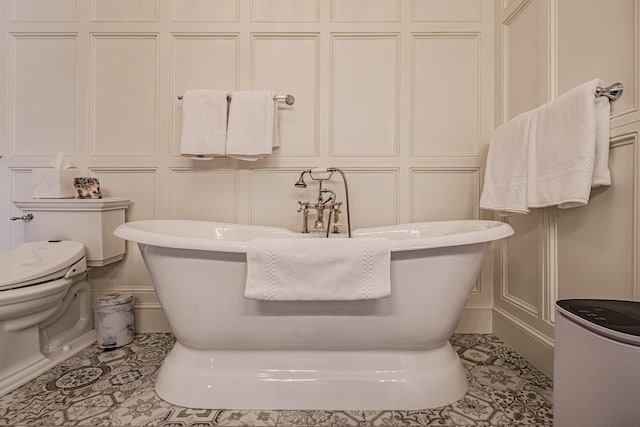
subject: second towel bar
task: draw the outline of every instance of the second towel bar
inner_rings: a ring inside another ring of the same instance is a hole
[[[288,105],[293,105],[295,102],[295,97],[292,95],[286,94],[288,95],[278,95],[274,96],[274,100],[279,101],[284,101]],[[180,100],[184,99],[182,95],[179,95],[176,97]],[[226,97],[229,101],[231,100],[231,96]]]

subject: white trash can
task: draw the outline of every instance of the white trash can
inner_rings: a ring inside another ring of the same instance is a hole
[[[554,365],[554,427],[601,427],[605,426],[626,427],[640,427],[640,399],[637,394],[640,389],[640,302],[590,299],[567,299],[556,302]]]
[[[134,313],[133,304],[134,298],[132,294],[110,293],[96,299],[97,333],[97,347],[104,350],[109,350],[121,347],[132,342],[134,338]]]

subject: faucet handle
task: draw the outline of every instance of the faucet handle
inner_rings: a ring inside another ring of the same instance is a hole
[[[307,210],[309,205],[309,202],[306,202],[298,201],[299,207],[297,211],[298,212],[302,212],[303,210]]]

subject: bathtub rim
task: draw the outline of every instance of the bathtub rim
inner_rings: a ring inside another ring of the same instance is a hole
[[[162,233],[162,226],[156,231],[149,231],[139,227],[143,225],[153,223],[167,225],[186,223],[193,224],[202,223],[219,227],[240,227],[271,234],[269,237],[290,238],[314,238],[314,236],[307,235],[281,227],[211,221],[180,219],[153,219],[131,221],[120,225],[113,231],[116,237],[142,244],[169,248],[199,250],[235,253],[246,253],[250,238],[243,240],[223,240]],[[376,233],[411,227],[434,225],[446,226],[458,223],[479,223],[486,226],[480,230],[468,231],[452,234],[395,240],[389,239],[391,252],[398,252],[490,242],[508,237],[514,234],[513,228],[508,224],[503,222],[490,220],[453,220],[449,221],[437,221],[421,222],[375,227],[358,228],[353,231],[354,236],[370,235],[374,238]],[[345,238],[346,236],[334,237],[329,238]],[[262,235],[257,237],[266,237]]]

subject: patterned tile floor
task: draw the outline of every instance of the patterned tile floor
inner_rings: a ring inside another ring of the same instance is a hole
[[[287,411],[265,410],[203,410],[178,407],[162,401],[155,393],[153,386],[158,367],[174,341],[171,334],[137,334],[134,342],[122,348],[108,352],[103,352],[90,347],[21,387],[0,398],[0,425],[21,426],[231,426],[428,426],[550,426],[552,422],[552,382],[493,335],[455,334],[451,340],[467,371],[470,385],[468,393],[460,400],[448,406],[419,411]]]

